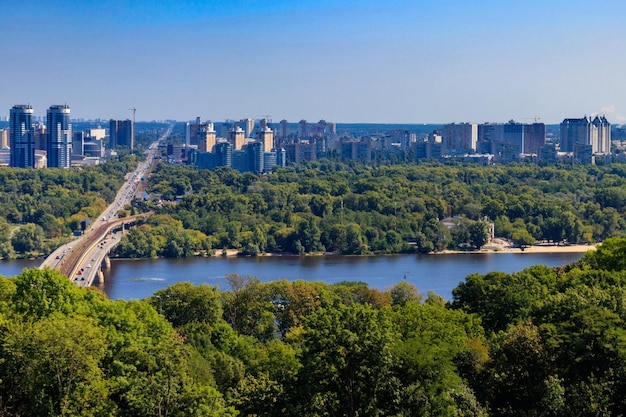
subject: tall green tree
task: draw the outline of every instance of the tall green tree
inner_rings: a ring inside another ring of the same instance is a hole
[[[148,299],[153,307],[169,321],[175,327],[180,327],[190,323],[205,323],[211,325],[215,325],[222,316],[222,310],[220,298],[220,294],[216,288],[205,284],[196,286],[188,282],[179,282],[164,289],[156,291],[154,295]]]
[[[301,376],[306,393],[304,398],[308,398],[307,410],[302,414],[311,414],[345,416],[377,416],[385,406],[382,400],[389,385],[392,364],[391,345],[394,335],[387,317],[380,311],[366,305],[352,304],[347,306],[341,305],[334,309],[320,309],[306,319],[304,323],[302,362],[303,367]]]

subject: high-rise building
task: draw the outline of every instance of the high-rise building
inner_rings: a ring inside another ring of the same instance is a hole
[[[524,139],[523,134],[524,130],[523,125],[512,120],[511,119],[508,123],[504,124],[503,128],[504,142],[509,144],[516,154],[521,154],[523,150]]]
[[[309,126],[306,120],[302,119],[298,124],[298,138],[305,138],[310,136]]]
[[[221,142],[216,144],[214,153],[215,157],[215,166],[225,166],[232,167],[233,150],[233,146],[228,142]]]
[[[270,152],[274,147],[274,133],[270,128],[266,127],[260,129],[257,133],[258,141],[263,144],[263,152]]]
[[[341,140],[339,151],[340,151],[340,156],[342,160],[357,160],[366,163],[370,163],[372,150],[371,144],[371,140],[369,139],[363,139],[359,141],[353,140]]]
[[[228,140],[232,145],[234,150],[242,150],[243,146],[245,142],[244,131],[238,126],[235,123],[228,133]]]
[[[556,145],[552,143],[547,143],[539,148],[538,155],[538,159],[541,164],[551,164],[557,162],[557,152]]]
[[[597,116],[592,121],[590,117],[586,116],[580,119],[565,119],[560,126],[560,150],[564,152],[576,152],[577,145],[591,145],[592,154],[609,154],[611,141],[610,124],[604,116],[601,118]]]
[[[297,143],[289,144],[284,145],[286,159],[293,163],[297,164],[306,161],[313,161],[317,160],[317,148],[315,143],[310,143],[301,142]]]
[[[111,119],[109,126],[109,135],[110,139],[109,146],[110,148],[114,148],[119,146],[126,147],[133,149],[134,145],[134,126],[133,121],[129,120],[115,120]]]
[[[591,124],[587,116],[579,119],[572,118],[564,119],[560,126],[560,150],[563,152],[574,152],[575,148],[577,144],[589,144],[591,137]]]
[[[496,123],[486,123],[478,125],[477,151],[481,154],[496,154],[499,144],[504,143],[504,125]]]
[[[249,119],[244,119],[240,120],[240,127],[244,130],[244,134],[246,138],[252,137],[252,134],[254,130],[255,123],[254,119],[247,118]]]
[[[528,154],[538,154],[541,147],[545,144],[546,134],[546,127],[544,123],[538,123],[536,122],[532,124],[528,124],[524,125],[524,148],[523,153]]]
[[[82,131],[75,131],[77,132],[73,132],[72,149],[72,154],[75,155],[84,155],[85,133]]]
[[[473,123],[453,123],[445,125],[444,126],[442,138],[442,153],[449,155],[455,155],[473,153],[476,149],[477,145],[478,129],[477,124]]]
[[[600,117],[596,116],[592,123],[597,131],[597,154],[610,154],[611,150],[611,125],[605,117],[605,116]]]
[[[256,174],[260,174],[263,172],[264,164],[264,155],[263,144],[260,142],[254,142],[247,145],[246,150],[248,166],[247,167],[247,171],[250,171]]]
[[[217,141],[217,136],[214,127],[213,123],[207,123],[202,125],[198,131],[197,131],[196,135],[198,138],[198,148],[200,152],[213,152]]]
[[[41,122],[33,124],[34,136],[35,150],[47,151],[47,146],[48,137],[45,124]]]
[[[33,109],[31,105],[15,105],[10,111],[10,166],[15,167],[34,167],[35,161],[35,150],[34,135],[32,123]]]
[[[270,117],[267,117],[260,120],[260,128],[262,129],[267,128],[271,128],[271,120],[268,118]]]
[[[326,126],[326,134],[329,135],[336,135],[337,132],[336,127],[336,123],[334,122],[328,122]]]
[[[201,118],[196,116],[196,123],[186,123],[185,136],[185,143],[188,148],[191,145],[198,145],[197,141],[198,137],[197,133],[202,125]]]
[[[289,136],[290,132],[290,126],[288,121],[284,119],[279,122],[278,137],[285,138]]]
[[[47,112],[46,123],[48,139],[47,142],[47,157],[48,167],[67,168],[71,168],[72,131],[72,126],[70,122],[70,107],[66,104],[64,105],[54,105],[49,108]]]

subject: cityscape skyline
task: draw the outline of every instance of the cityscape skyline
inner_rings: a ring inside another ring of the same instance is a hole
[[[544,123],[556,124],[569,114],[602,114],[616,123],[626,123],[626,87],[620,81],[625,58],[618,53],[626,31],[620,21],[626,5],[617,1],[528,1],[517,4],[484,0],[469,3],[456,0],[442,2],[327,1],[220,2],[107,0],[92,4],[34,2],[8,2],[2,5],[3,24],[0,28],[0,53],[6,65],[0,66],[0,109],[8,109],[16,103],[29,103],[36,109],[45,109],[50,102],[70,103],[86,119],[129,119],[135,106],[138,120],[189,120],[198,115],[213,120],[259,119],[268,114],[276,120],[333,120],[348,123],[445,123],[452,121],[504,121],[540,117]],[[608,59],[585,59],[594,51]]]

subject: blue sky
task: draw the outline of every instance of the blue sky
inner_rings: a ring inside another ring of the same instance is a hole
[[[559,123],[563,118],[603,112],[612,123],[626,123],[626,55],[622,44],[626,37],[626,26],[622,21],[626,11],[626,1],[537,0],[513,1],[477,0],[402,0],[340,1],[322,0],[210,1],[118,0],[86,1],[58,0],[0,1],[0,115],[6,116],[14,104],[32,103],[36,115],[43,116],[50,105],[68,103],[75,118],[131,118],[130,108],[137,107],[137,120],[173,119],[190,120],[197,116],[215,121],[272,115],[272,119],[349,122],[394,123],[501,122],[536,117],[547,123]]]

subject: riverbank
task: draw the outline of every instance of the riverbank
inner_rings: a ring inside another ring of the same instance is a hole
[[[529,246],[522,248],[513,246],[512,242],[502,239],[494,239],[479,250],[446,250],[439,252],[432,252],[431,255],[452,254],[479,254],[502,253],[518,253],[522,254],[527,253],[542,253],[546,254],[555,253],[585,253],[592,250],[596,250],[597,244],[588,245],[584,244],[559,244],[545,243]],[[238,249],[226,249],[228,250],[217,249],[212,256],[217,257],[235,257],[240,255]],[[299,255],[287,253],[264,253],[256,255],[260,257],[277,256],[299,256]],[[332,254],[317,253],[315,254],[307,254],[306,256],[338,255]]]
[[[590,245],[584,244],[559,244],[545,243],[522,247],[514,247],[511,242],[504,239],[494,239],[479,250],[467,251],[459,251],[447,250],[433,254],[469,253],[518,253],[522,254],[527,253],[585,253],[596,249],[599,244],[594,244]]]

